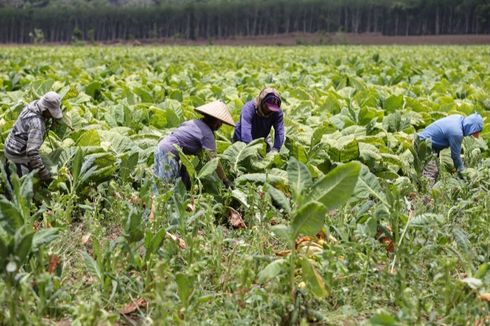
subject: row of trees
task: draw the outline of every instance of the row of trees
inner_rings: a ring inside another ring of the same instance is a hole
[[[382,0],[257,0],[246,2],[230,0],[226,1],[204,1],[165,2],[158,5],[119,6],[108,4],[96,7],[48,6],[41,8],[4,6],[0,11],[0,43],[29,43],[36,39],[37,34],[41,34],[46,42],[69,42],[75,39],[94,41],[107,41],[137,39],[149,39],[174,37],[188,39],[267,35],[296,32],[312,33],[317,32],[382,33],[386,35],[412,35],[490,33],[490,0],[400,0],[396,1]]]

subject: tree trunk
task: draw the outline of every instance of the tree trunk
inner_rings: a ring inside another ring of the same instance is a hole
[[[435,20],[435,34],[438,35],[440,34],[440,10],[439,6],[436,7]]]

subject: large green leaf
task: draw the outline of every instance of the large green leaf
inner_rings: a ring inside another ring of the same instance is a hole
[[[359,177],[352,196],[357,199],[365,199],[371,197],[376,198],[382,202],[386,203],[385,195],[377,177],[372,173],[369,170],[366,166],[362,165]]]
[[[300,198],[302,193],[305,193],[312,184],[312,178],[310,173],[305,165],[293,157],[291,157],[288,163],[287,169],[288,175],[288,182],[293,194],[296,198]]]
[[[85,131],[80,135],[80,136],[77,141],[77,145],[80,146],[99,146],[101,142],[101,140],[97,130],[93,129]]]
[[[190,157],[184,154],[182,150],[179,146],[174,144],[174,146],[177,150],[179,155],[180,162],[184,165],[191,180],[192,180],[195,174],[195,167]]]
[[[277,187],[283,187],[285,188],[288,183],[288,179],[287,176],[280,174],[275,174],[271,173],[273,172],[272,170],[270,174],[262,173],[251,173],[242,175],[234,180],[238,183],[249,181],[249,182],[253,182],[264,183],[267,181],[271,184]]]
[[[284,194],[283,192],[277,189],[271,185],[269,184],[267,188],[267,192],[276,203],[287,212],[289,213],[291,211],[291,207],[288,199]]]
[[[47,229],[42,229],[36,232],[34,235],[32,243],[32,250],[34,251],[38,249],[43,245],[50,243],[58,237],[59,229],[57,228],[49,228]]]
[[[383,109],[388,112],[393,112],[396,110],[401,110],[403,107],[404,102],[403,95],[394,96],[394,95],[389,97],[383,101]]]
[[[150,119],[149,124],[154,127],[160,129],[167,128],[171,128],[178,127],[181,122],[177,114],[173,110],[168,108],[164,109],[155,107],[151,107]]]
[[[14,203],[8,200],[2,196],[0,199],[0,222],[2,227],[8,232],[13,235],[16,231],[18,229],[24,224],[24,222],[22,214],[14,204]]]
[[[92,82],[92,83],[86,86],[85,89],[85,93],[95,99],[98,98],[99,95],[102,88],[102,87],[101,83],[97,82]]]
[[[315,201],[310,202],[301,207],[295,212],[291,226],[294,239],[300,234],[311,235],[316,235],[321,229],[324,223],[325,219],[326,207],[320,203]]]
[[[72,163],[72,167],[71,171],[74,182],[75,183],[77,183],[80,176],[82,166],[84,157],[83,152],[81,148],[77,148],[75,156]]]
[[[225,160],[229,161],[231,169],[236,172],[240,171],[245,170],[240,164],[249,158],[254,157],[258,157],[260,151],[264,148],[265,144],[262,139],[258,139],[248,144],[241,142],[236,142],[226,149],[222,156]]]
[[[325,286],[324,280],[318,273],[308,258],[301,259],[301,263],[303,275],[303,279],[311,293],[320,298],[326,297],[329,293]]]
[[[194,278],[187,275],[183,273],[176,273],[177,292],[181,301],[186,305],[188,305],[191,296],[194,290]]]
[[[214,173],[215,172],[219,162],[219,158],[213,158],[204,165],[199,172],[197,176],[198,179],[201,179],[206,177]]]
[[[345,203],[351,196],[357,183],[361,168],[361,164],[357,162],[351,162],[337,167],[314,184],[310,193],[304,197],[311,201],[315,201],[324,205],[327,210],[335,208]]]
[[[287,262],[286,260],[281,258],[281,259],[274,260],[274,261],[267,265],[264,269],[260,271],[258,275],[258,279],[259,283],[265,283],[275,278],[282,272],[285,270],[284,266]]]
[[[98,264],[87,252],[83,251],[81,254],[84,261],[86,267],[89,272],[90,273],[98,278],[100,282],[103,282],[103,274]]]
[[[31,253],[34,233],[32,232],[26,232],[23,230],[27,229],[23,227],[17,231],[15,235],[14,250],[14,254],[18,259],[21,266],[27,258],[27,256]]]
[[[331,145],[328,149],[328,154],[333,161],[338,162],[348,162],[352,160],[358,159],[359,155],[359,146],[357,140],[352,136],[343,136],[335,140],[331,139],[333,140],[328,141],[328,145]]]
[[[0,274],[3,272],[6,264],[9,253],[8,250],[8,246],[0,236]]]

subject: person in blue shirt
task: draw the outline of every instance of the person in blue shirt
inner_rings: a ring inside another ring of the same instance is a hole
[[[239,122],[236,124],[233,137],[233,142],[240,141],[248,144],[253,140],[259,138],[265,138],[267,145],[267,152],[279,152],[284,142],[285,137],[283,117],[283,113],[281,109],[281,98],[278,92],[272,88],[264,88],[255,100],[247,102],[242,109]],[[272,145],[269,136],[272,126],[274,129],[274,142]]]
[[[436,121],[431,124],[418,134],[419,139],[424,140],[430,140],[432,145],[432,149],[438,157],[441,150],[450,147],[452,160],[459,175],[464,169],[464,165],[461,156],[462,141],[465,136],[472,136],[478,138],[483,128],[483,118],[477,113],[465,117],[462,115],[451,115]],[[427,177],[430,181],[432,185],[437,178],[438,174],[437,166],[434,159],[424,168],[423,175]]]

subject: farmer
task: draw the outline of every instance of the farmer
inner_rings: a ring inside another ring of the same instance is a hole
[[[38,171],[39,178],[46,183],[51,182],[51,176],[49,171],[41,159],[39,152],[40,148],[43,143],[46,132],[46,123],[51,119],[61,119],[63,115],[61,109],[61,98],[56,92],[48,92],[40,99],[32,102],[25,107],[21,112],[6,140],[4,147],[4,151],[6,158],[6,170],[8,179],[10,183],[10,175],[9,164],[14,165],[16,173],[20,177],[34,170]]]
[[[434,184],[438,176],[438,168],[436,160],[441,150],[449,147],[451,150],[451,157],[459,176],[462,176],[461,172],[465,169],[461,156],[461,148],[463,137],[470,135],[478,139],[483,128],[483,118],[477,113],[465,117],[461,115],[451,115],[436,121],[431,124],[418,135],[419,139],[424,140],[431,140],[432,148],[435,157],[427,163],[423,171],[423,175],[428,178],[431,186]]]
[[[179,163],[179,159],[178,152],[175,145],[181,148],[184,154],[189,155],[195,155],[204,150],[208,152],[210,156],[214,156],[216,152],[216,145],[214,133],[217,130],[225,123],[231,126],[235,125],[226,105],[222,102],[216,101],[194,109],[203,115],[203,118],[184,122],[179,128],[159,142],[155,154],[154,163],[155,161],[154,171],[157,177],[167,182],[174,183],[179,176],[188,189],[191,187],[189,176],[185,167]],[[227,187],[231,187],[232,183],[226,176],[221,165],[218,163],[217,172],[219,177]]]
[[[242,109],[240,119],[235,128],[233,138],[233,142],[240,141],[245,143],[249,143],[253,140],[259,138],[266,138],[267,152],[278,152],[283,144],[285,138],[283,118],[283,113],[281,109],[281,99],[279,94],[275,89],[269,88],[264,88],[255,100],[247,102]],[[274,127],[274,145],[271,144],[270,135],[271,127]]]

